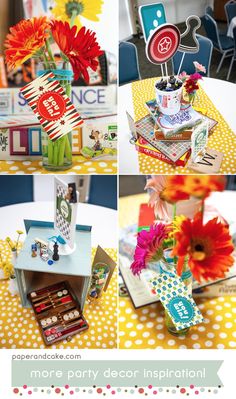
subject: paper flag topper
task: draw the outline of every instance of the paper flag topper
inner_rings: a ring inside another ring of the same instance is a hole
[[[197,39],[196,34],[197,29],[199,29],[201,25],[201,21],[199,17],[194,15],[187,17],[186,24],[186,29],[184,33],[181,36],[180,44],[178,50],[179,51],[187,53],[195,53],[199,51],[199,43]]]
[[[152,4],[144,5],[139,7],[139,14],[140,20],[142,27],[145,41],[147,41],[150,35],[152,35],[155,29],[159,26],[165,23],[166,23],[166,19],[164,6],[161,2],[156,4]]]
[[[171,24],[164,24],[155,29],[153,33],[149,38],[146,44],[146,53],[148,60],[154,64],[161,64],[166,63],[169,59],[173,57],[177,50],[180,42],[180,33],[178,29],[175,25]]]
[[[82,125],[83,121],[76,109],[60,84],[55,78],[54,73],[45,73],[45,74],[36,79],[21,89],[20,90],[35,114],[43,128],[47,133],[50,139],[54,141],[70,132],[75,128]]]

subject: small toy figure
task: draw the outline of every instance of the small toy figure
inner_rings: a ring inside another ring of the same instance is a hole
[[[100,141],[103,137],[102,133],[101,133],[98,131],[96,131],[92,130],[90,136],[89,135],[90,139],[91,139],[95,141],[95,143],[93,147],[93,150],[96,151],[101,151],[102,149],[102,145]]]
[[[53,254],[52,258],[54,261],[58,261],[59,260],[58,249],[59,247],[56,241],[55,244],[53,246]]]
[[[49,258],[48,250],[45,248],[40,248],[40,256],[43,261],[47,261]]]
[[[32,244],[31,247],[32,254],[30,255],[33,257],[37,257],[37,245],[36,244]]]

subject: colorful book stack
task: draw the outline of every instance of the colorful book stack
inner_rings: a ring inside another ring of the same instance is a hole
[[[174,166],[185,166],[191,154],[191,138],[194,127],[202,121],[203,115],[195,110],[193,108],[189,103],[183,102],[179,113],[171,116],[163,115],[159,110],[155,99],[147,102],[146,104],[149,114],[144,117],[137,122],[136,125],[137,134],[138,138],[136,142],[136,150],[141,153],[145,154]],[[209,134],[211,134],[214,127],[217,123],[216,121],[204,115],[204,118],[207,119],[209,126]]]

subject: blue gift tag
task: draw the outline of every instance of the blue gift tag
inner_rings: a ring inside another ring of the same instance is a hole
[[[202,315],[191,295],[184,283],[178,275],[164,273],[159,275],[152,271],[145,271],[141,273],[141,278],[146,282],[150,295],[153,296],[158,297],[161,302],[167,311],[177,331],[181,330],[200,323],[204,320]]]

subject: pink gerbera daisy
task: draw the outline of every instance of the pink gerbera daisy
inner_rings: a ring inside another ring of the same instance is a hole
[[[143,230],[138,233],[137,240],[137,245],[135,251],[133,264],[132,262],[131,266],[131,270],[134,275],[139,275],[143,269],[147,268],[148,262],[153,261],[157,261],[161,259],[163,255],[163,249],[162,244],[164,239],[167,238],[168,230],[168,226],[162,223],[159,223],[151,226],[149,231]]]

